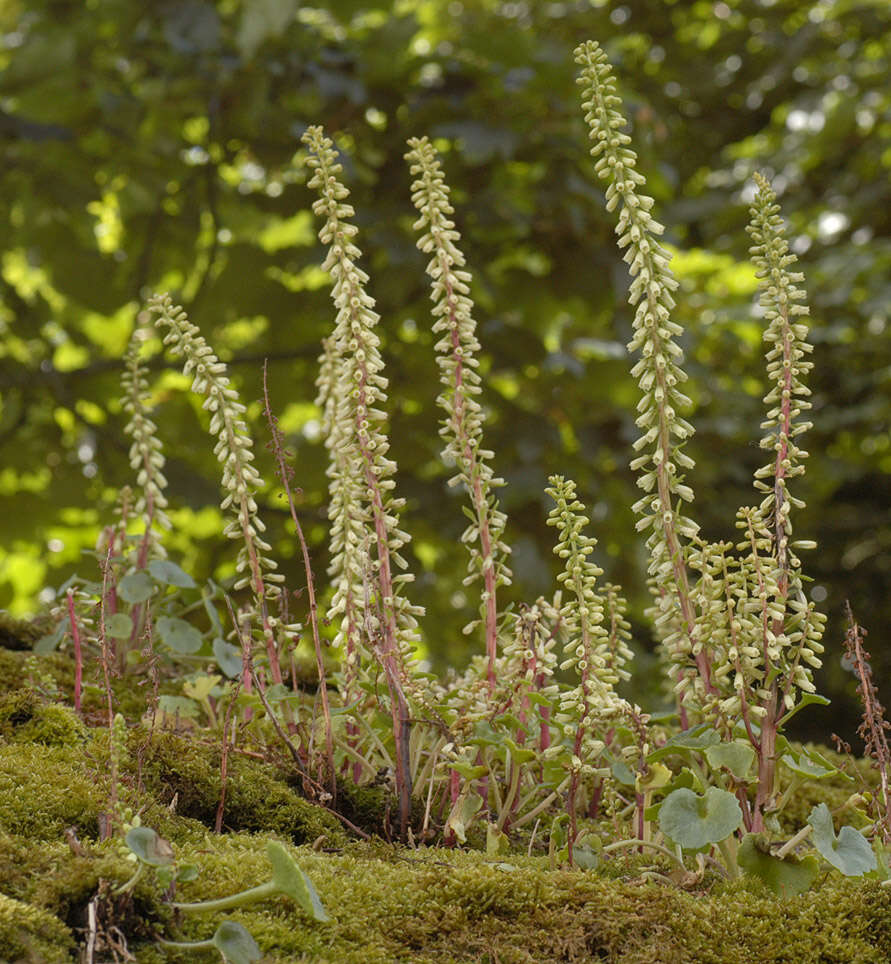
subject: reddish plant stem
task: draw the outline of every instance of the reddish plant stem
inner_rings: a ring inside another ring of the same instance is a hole
[[[73,590],[69,589],[67,593],[67,603],[75,660],[74,693],[74,710],[80,716],[81,708],[83,662],[81,639],[75,611],[73,596]]]
[[[314,581],[309,551],[296,510],[290,486],[293,471],[286,463],[281,433],[270,406],[267,379],[267,365],[264,360],[263,373],[264,412],[270,429],[273,450],[277,464],[277,473],[285,491],[290,513],[301,548],[307,584],[310,621],[319,680],[319,690],[325,724],[327,781],[332,795],[336,795],[336,786],[333,745],[333,731],[322,648],[318,626],[318,608],[314,586]]]
[[[109,770],[110,784],[109,797],[110,809],[100,827],[100,839],[107,839],[112,835],[117,807],[117,792],[118,778],[117,755],[114,748],[114,721],[113,698],[110,676],[110,655],[105,621],[106,601],[109,596],[108,580],[113,543],[110,539],[106,552],[104,563],[102,567],[103,581],[99,617],[100,662],[102,667],[106,701],[107,724],[109,736]]]

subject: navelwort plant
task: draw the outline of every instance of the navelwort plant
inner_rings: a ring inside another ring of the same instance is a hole
[[[676,702],[674,719],[660,723],[619,695],[632,663],[625,601],[592,560],[595,542],[573,481],[556,475],[549,479],[556,554],[563,564],[554,598],[502,608],[499,591],[511,582],[506,516],[498,505],[494,455],[486,446],[471,285],[440,160],[428,138],[412,138],[407,155],[418,247],[426,255],[441,389],[443,455],[469,500],[463,541],[470,553],[465,586],[478,585],[483,643],[470,665],[438,681],[419,671],[416,649],[424,628],[403,553],[408,544],[386,426],[387,387],[378,324],[336,149],[321,127],[311,126],[302,138],[335,312],[333,331],[323,342],[317,396],[329,458],[330,584],[325,615],[332,626],[338,703],[319,714],[286,673],[301,627],[276,607],[286,598],[257,507],[261,484],[241,403],[224,367],[183,311],[166,294],[153,297],[148,310],[203,398],[220,463],[227,536],[239,542],[234,588],[250,588],[252,601],[232,616],[229,650],[215,608],[203,600],[212,627],[203,631],[168,609],[161,587],[187,587],[159,544],[165,509],[163,463],[135,335],[124,384],[138,494],[131,510],[144,519],[142,537],[114,535],[101,614],[112,625],[118,595],[130,605],[152,604],[118,622],[122,637],[195,633],[193,655],[258,688],[259,700],[234,702],[210,675],[197,691],[213,726],[223,699],[262,736],[265,716],[292,751],[310,792],[320,746],[341,780],[394,782],[400,838],[465,843],[476,821],[485,821],[487,849],[498,854],[520,827],[550,827],[550,854],[590,866],[625,847],[651,851],[697,877],[710,867],[729,877],[752,873],[782,894],[804,891],[825,862],[850,876],[887,872],[888,754],[871,688],[871,741],[883,781],[877,819],[869,820],[867,795],[854,793],[834,814],[820,804],[791,836],[780,821],[783,808],[800,784],[839,773],[816,752],[794,748],[782,733],[792,716],[811,703],[827,703],[814,691],[813,669],[819,666],[825,617],[806,599],[800,552],[815,545],[794,534],[794,512],[803,505],[796,486],[804,472],[810,363],[805,298],[770,183],[757,174],[749,230],[763,308],[768,381],[761,447],[769,456],[754,478],[758,504],[739,508],[732,540],[706,542],[693,518],[688,410],[679,325],[672,318],[677,284],[629,137],[611,67],[599,44],[587,42],[574,51],[594,164],[631,278],[633,376],[640,386],[634,461],[642,494],[634,507],[648,550],[653,623]],[[583,821],[606,815],[626,831],[607,843]],[[75,621],[73,591],[68,595],[69,632],[90,642],[96,631]],[[274,434],[280,476],[287,485],[280,438]],[[311,597],[319,676],[325,674]],[[834,827],[843,812],[859,826]]]

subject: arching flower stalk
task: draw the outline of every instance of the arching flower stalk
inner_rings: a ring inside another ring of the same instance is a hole
[[[157,426],[150,416],[150,395],[145,366],[140,357],[140,350],[148,335],[147,316],[140,313],[125,355],[125,369],[121,378],[124,394],[121,407],[131,416],[123,431],[133,440],[129,452],[130,467],[137,472],[139,492],[134,509],[144,520],[145,529],[137,557],[136,568],[144,569],[149,557],[167,558],[160,530],[170,530],[171,523],[165,512],[168,503],[164,491],[168,482],[163,473],[165,462],[161,441],[157,434]]]
[[[226,365],[219,360],[181,307],[174,305],[168,295],[155,295],[149,302],[148,311],[156,316],[155,325],[168,330],[163,340],[175,354],[184,358],[183,373],[193,376],[191,390],[205,396],[202,407],[210,412],[209,432],[218,438],[213,451],[222,466],[222,486],[225,492],[220,509],[234,513],[234,518],[224,527],[224,535],[241,542],[236,563],[236,590],[250,586],[260,623],[271,676],[275,683],[283,682],[275,632],[280,628],[290,633],[300,629],[296,626],[280,626],[279,620],[269,612],[268,602],[279,598],[284,576],[276,571],[278,566],[269,554],[272,547],[261,537],[266,528],[259,516],[255,495],[263,483],[254,465],[253,443],[243,418],[245,410],[226,374]]]
[[[358,229],[349,222],[355,211],[346,201],[350,191],[337,180],[342,169],[332,142],[317,125],[310,127],[301,138],[310,152],[306,163],[314,171],[308,186],[319,194],[312,211],[325,221],[318,238],[329,248],[323,267],[333,278],[332,297],[338,315],[326,355],[330,356],[319,396],[329,420],[329,445],[339,448],[333,463],[332,490],[338,493],[339,504],[332,504],[332,555],[338,582],[335,599],[339,611],[350,617],[361,612],[362,618],[357,627],[365,634],[365,645],[377,656],[385,675],[390,697],[396,755],[396,779],[400,805],[400,828],[403,836],[407,828],[412,787],[409,754],[410,718],[405,689],[416,640],[416,616],[422,611],[402,596],[401,587],[413,578],[411,572],[394,573],[394,564],[405,571],[407,564],[399,553],[410,536],[399,528],[399,513],[405,501],[393,497],[395,462],[387,457],[389,442],[384,429],[387,382],[379,349],[380,340],[375,330],[379,317],[373,310],[374,302],[364,289],[369,276],[356,264],[362,253],[353,241]],[[334,475],[362,480],[358,487],[341,481],[335,490]],[[373,552],[362,552],[366,536]]]
[[[455,244],[461,237],[450,217],[453,213],[439,159],[427,137],[411,139],[406,157],[413,177],[412,200],[420,215],[413,228],[422,232],[416,246],[431,257],[426,269],[431,282],[435,334],[442,335],[436,346],[443,390],[437,400],[446,414],[439,433],[446,443],[442,457],[454,462],[458,469],[448,485],[464,484],[470,498],[473,520],[461,536],[471,555],[465,586],[480,578],[484,584],[480,607],[485,625],[488,684],[494,692],[498,626],[497,586],[509,584],[512,576],[506,561],[510,550],[502,538],[507,518],[498,506],[493,490],[505,482],[495,477],[489,461],[494,454],[483,447],[483,410],[475,397],[481,391],[476,354],[480,350],[469,290],[471,275],[464,267],[465,257]]]
[[[611,212],[618,209],[617,239],[632,277],[628,300],[635,310],[630,350],[641,354],[632,371],[642,391],[636,423],[643,433],[633,447],[643,453],[632,461],[632,469],[641,472],[637,483],[646,493],[635,505],[638,531],[651,530],[647,543],[651,584],[655,588],[657,629],[672,660],[682,666],[692,657],[706,692],[713,692],[710,663],[697,630],[695,601],[689,583],[687,567],[690,540],[696,536],[699,526],[685,514],[684,504],[693,501],[693,490],[684,483],[683,471],[692,468],[693,462],[683,451],[683,444],[693,435],[693,428],[679,413],[691,403],[678,387],[686,380],[681,349],[676,340],[683,329],[669,318],[675,303],[671,293],[679,286],[669,267],[670,254],[656,241],[665,229],[650,213],[654,199],[638,191],[647,181],[636,169],[636,154],[627,146],[632,140],[622,131],[626,124],[611,67],[598,43],[589,41],[575,49],[575,61],[583,68],[579,79],[597,174],[606,181],[606,208]]]
[[[549,478],[551,485],[546,491],[556,503],[548,518],[548,525],[558,528],[558,539],[553,552],[565,563],[557,579],[567,590],[567,600],[560,610],[566,638],[560,670],[574,668],[579,680],[577,685],[561,692],[559,712],[556,717],[566,736],[573,741],[568,769],[570,774],[567,800],[570,828],[568,844],[570,864],[577,835],[576,799],[581,777],[596,773],[596,763],[606,746],[601,737],[609,722],[627,709],[627,704],[616,693],[614,687],[627,674],[623,669],[625,658],[623,647],[611,647],[610,632],[604,624],[606,604],[595,586],[602,571],[590,558],[597,541],[583,533],[590,520],[583,514],[585,507],[576,497],[575,482],[556,475]]]

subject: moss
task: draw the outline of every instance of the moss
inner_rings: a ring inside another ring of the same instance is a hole
[[[636,964],[658,961],[662,964],[751,964],[795,964],[802,961],[875,964],[891,959],[891,893],[875,884],[846,880],[835,875],[805,896],[780,901],[750,879],[695,895],[636,879],[610,880],[589,872],[549,869],[546,858],[518,856],[501,863],[478,853],[435,850],[411,851],[378,843],[348,846],[342,853],[327,856],[302,847],[294,855],[313,881],[332,919],[324,925],[310,920],[283,897],[224,914],[184,914],[175,927],[147,881],[130,905],[115,908],[137,961],[153,964],[165,959],[152,943],[152,927],[187,940],[207,939],[224,917],[239,921],[252,933],[271,961],[352,964],[456,964],[460,962],[531,964],[597,960]],[[40,931],[52,944],[39,960],[69,960],[71,932],[81,926],[84,908],[103,880],[122,881],[131,869],[110,844],[90,847],[91,856],[76,856],[63,844],[34,842],[0,836],[0,878],[7,897],[55,920]],[[269,877],[263,836],[228,834],[176,848],[178,859],[198,866],[199,878],[177,888],[181,900],[200,900],[222,896],[258,884]],[[196,960],[194,953],[169,952],[166,959],[178,964]]]
[[[69,707],[54,703],[47,703],[31,688],[19,688],[0,697],[0,736],[19,742],[33,742],[51,746],[78,746],[87,740],[87,730],[83,723]]]
[[[16,900],[0,893],[0,960],[28,964],[67,964],[71,961],[75,946],[73,936],[68,928],[59,920],[48,912]]]
[[[296,855],[302,868],[310,875],[333,919],[327,925],[309,921],[285,900],[272,900],[229,916],[242,922],[275,962],[313,961],[346,964],[493,962],[524,964],[597,960],[636,964],[658,961],[662,964],[749,964],[753,962],[887,962],[890,952],[891,895],[879,886],[834,878],[807,896],[777,901],[756,882],[733,885],[711,895],[692,895],[667,887],[632,880],[608,881],[591,873],[548,870],[546,859],[520,857],[507,864],[494,863],[479,854],[394,850],[382,856],[379,847],[351,847],[347,853],[330,857],[302,849]],[[199,879],[183,888],[191,899],[204,899],[257,884],[268,874],[259,839],[230,836],[194,857],[201,867]],[[206,937],[219,922],[219,918],[184,919],[183,936],[188,939]]]
[[[236,754],[229,755],[224,816],[225,829],[237,831],[267,831],[285,836],[299,843],[310,843],[324,836],[326,846],[336,847],[345,843],[348,838],[334,815],[299,796],[295,790],[277,778],[273,767],[257,760],[247,760]],[[145,787],[162,802],[175,801],[177,813],[200,821],[208,827],[214,827],[221,792],[220,749],[165,732],[156,733],[140,753],[140,774]],[[143,731],[134,731],[131,735],[131,754],[136,755],[137,745],[145,743]]]
[[[107,799],[107,792],[103,794],[102,784],[80,758],[74,757],[68,749],[30,744],[0,746],[0,830],[29,837],[37,840],[60,839],[67,827],[73,827],[79,836],[95,836],[98,828],[98,819]]]
[[[88,906],[95,898],[95,917],[99,934],[112,929],[126,942],[147,943],[167,926],[172,916],[170,909],[162,902],[159,887],[149,874],[130,892],[118,896],[113,889],[131,877],[135,869],[133,863],[125,859],[116,842],[81,845],[77,854],[67,843],[34,841],[8,834],[0,834],[0,868],[5,896],[50,917],[57,926],[63,925],[68,936],[82,934],[88,927]],[[60,932],[46,931],[58,938]]]
[[[41,676],[51,679],[54,687],[70,701],[73,690],[73,666],[70,656],[61,653],[35,654],[30,651],[16,652],[0,647],[0,695],[22,688],[23,684],[31,682],[32,669],[36,668]],[[33,680],[36,685],[38,680]]]

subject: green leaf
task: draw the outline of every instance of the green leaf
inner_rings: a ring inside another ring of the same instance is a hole
[[[535,759],[536,755],[535,751],[526,747],[521,747],[517,744],[510,737],[505,737],[503,741],[504,746],[510,751],[511,758],[514,763],[520,764],[529,762]]]
[[[876,857],[869,843],[859,831],[849,826],[843,826],[836,837],[831,812],[824,802],[813,808],[807,821],[814,829],[812,839],[819,854],[846,876],[860,876],[877,868]]]
[[[130,829],[125,836],[125,843],[131,851],[140,861],[151,866],[158,867],[168,866],[174,863],[175,857],[171,844],[156,833],[152,828],[145,826],[138,826]]]
[[[316,921],[325,922],[330,919],[311,880],[302,870],[282,844],[276,841],[268,841],[267,846],[267,855],[273,869],[273,882],[279,891],[293,900],[310,916]]]
[[[659,789],[668,785],[672,778],[672,773],[670,769],[661,763],[654,763],[648,767],[646,774],[639,773],[635,780],[635,785],[638,791],[643,791]]]
[[[148,562],[148,570],[155,581],[161,584],[174,586],[182,588],[195,588],[196,584],[193,578],[176,564],[167,560],[155,559]]]
[[[69,631],[70,623],[70,617],[65,617],[58,625],[52,633],[41,636],[34,644],[33,651],[38,654],[46,654],[54,652],[65,635]]]
[[[830,777],[841,776],[850,781],[852,778],[837,768],[816,751],[803,749],[797,754],[793,751],[783,754],[780,759],[785,766],[796,774],[812,779],[824,779]]]
[[[714,787],[709,787],[704,796],[699,796],[689,789],[681,788],[673,791],[663,801],[659,814],[659,826],[663,833],[684,849],[696,849],[724,840],[738,828],[742,821],[742,812],[734,795],[727,791]]]
[[[242,667],[242,657],[238,648],[219,637],[215,637],[212,644],[214,657],[219,667],[226,676],[233,679],[241,675]]]
[[[748,778],[753,763],[755,759],[755,751],[748,742],[734,741],[710,746],[705,749],[705,755],[711,767],[716,768],[725,767],[737,780],[744,780]]]
[[[492,857],[508,851],[509,845],[508,837],[492,822],[487,822],[486,849],[487,856]]]
[[[191,655],[200,650],[203,643],[202,635],[196,628],[186,621],[177,617],[162,617],[156,622],[156,627],[161,638],[166,645],[177,652],[184,655]]]
[[[830,705],[831,701],[825,697],[815,693],[804,693],[800,697],[796,705],[781,718],[780,725],[784,728],[792,718],[799,712],[806,707],[814,704],[824,706]]]
[[[719,734],[712,728],[703,724],[680,733],[666,741],[664,745],[647,754],[647,762],[654,762],[673,754],[685,755],[694,751],[703,751],[709,746],[715,745],[721,742]]]
[[[800,859],[791,854],[783,859],[770,854],[761,835],[749,833],[744,838],[737,853],[737,863],[745,873],[758,877],[775,893],[785,897],[794,896],[805,892],[811,887],[819,872],[819,861],[813,854]]]
[[[454,770],[466,780],[472,780],[479,779],[489,773],[489,767],[485,765],[476,765],[460,761],[449,764],[450,768]]]
[[[174,717],[197,719],[200,713],[200,708],[194,700],[184,697],[166,694],[162,694],[159,698],[158,706],[161,712],[169,716]]]
[[[207,698],[222,678],[218,675],[202,675],[183,683],[183,691],[186,696],[201,702]]]
[[[106,620],[105,626],[107,635],[116,639],[125,639],[130,637],[133,629],[133,624],[130,615],[123,613],[115,613]]]
[[[573,862],[578,868],[588,870],[594,870],[601,864],[601,858],[599,852],[589,847],[583,845],[573,847]]]
[[[620,783],[626,786],[633,787],[635,783],[635,774],[624,761],[618,760],[612,763],[611,770],[612,776]]]
[[[118,595],[128,603],[135,604],[148,600],[156,590],[155,585],[149,575],[143,570],[130,573],[121,579],[117,587]]]
[[[217,928],[212,939],[212,944],[221,954],[226,964],[252,964],[262,959],[262,952],[252,936],[242,924],[225,919]]]
[[[460,843],[466,843],[466,830],[476,814],[483,807],[483,799],[479,794],[465,789],[456,801],[447,820],[447,827],[452,830]]]

